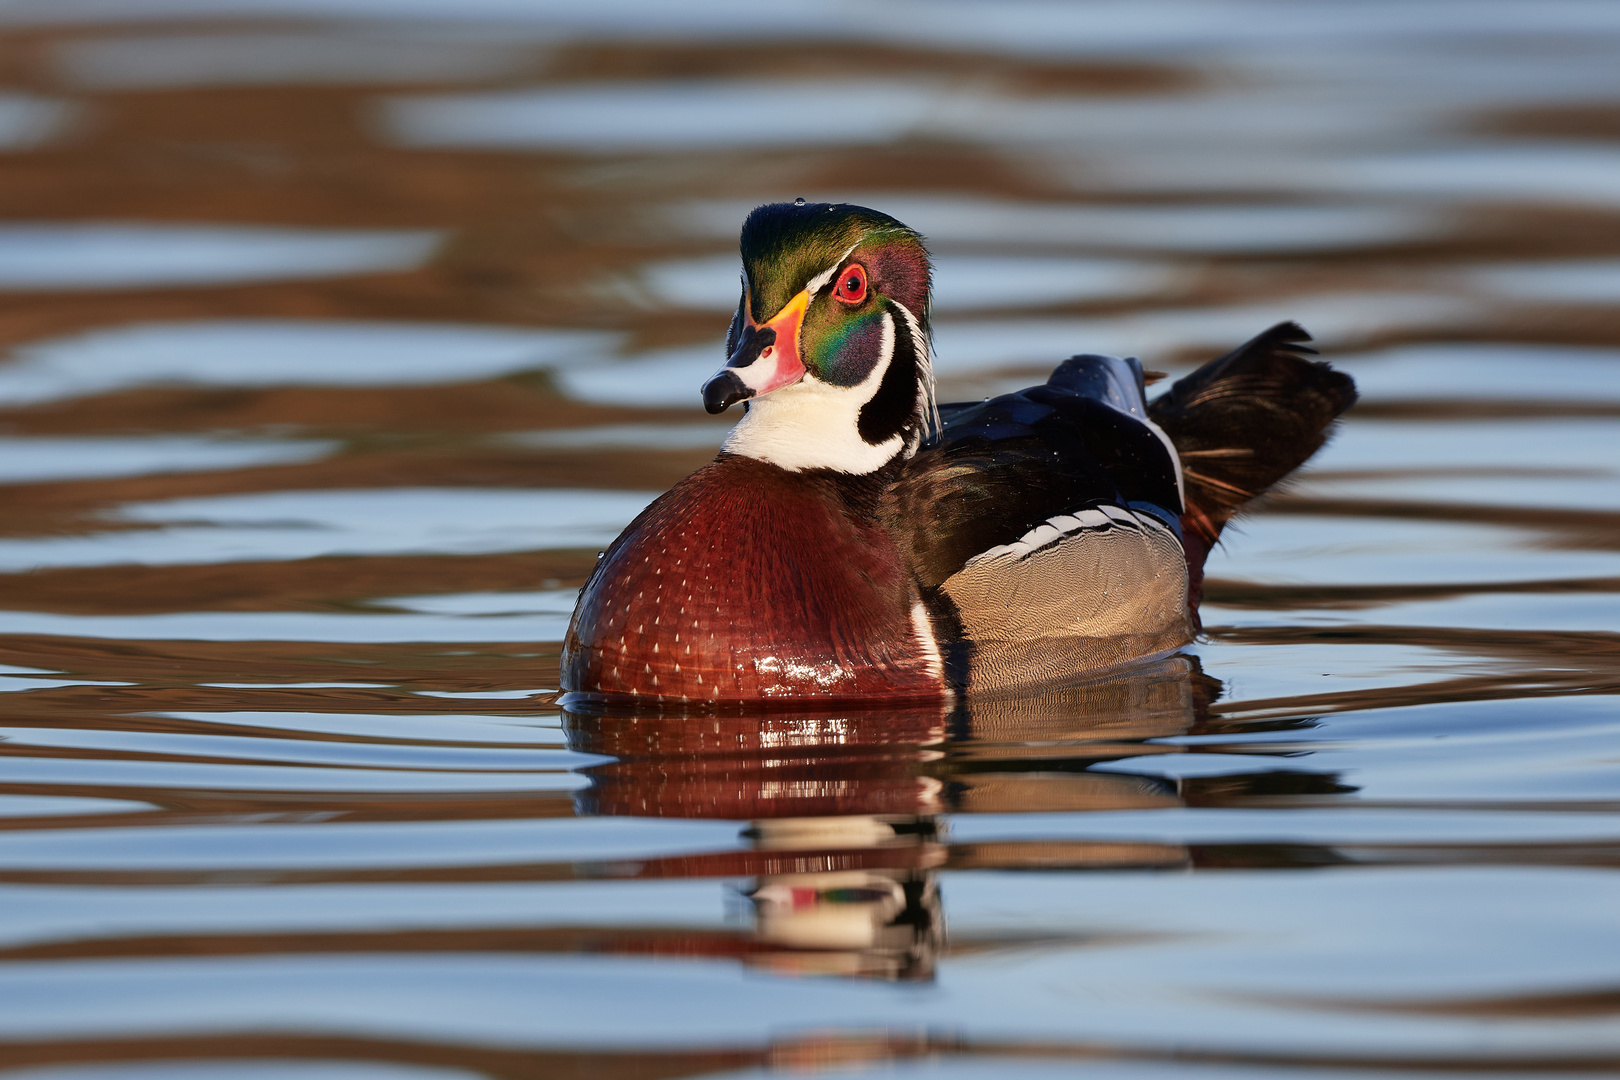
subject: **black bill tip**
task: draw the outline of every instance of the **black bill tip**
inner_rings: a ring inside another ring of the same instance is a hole
[[[754,391],[743,383],[735,371],[728,368],[718,373],[705,384],[702,392],[705,409],[710,414],[718,414],[738,402],[753,396]]]

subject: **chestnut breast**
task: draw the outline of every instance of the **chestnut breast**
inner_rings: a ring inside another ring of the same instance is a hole
[[[792,472],[746,457],[723,455],[661,496],[630,525],[600,561],[577,605],[562,656],[563,688],[569,691],[693,701],[727,701],[790,698],[929,697],[944,693],[937,654],[913,622],[914,587],[892,540],[884,530],[852,511],[844,481],[826,472]]]

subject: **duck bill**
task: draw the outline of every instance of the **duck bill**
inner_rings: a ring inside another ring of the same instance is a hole
[[[706,410],[714,415],[738,402],[765,395],[799,381],[807,371],[799,357],[799,330],[810,298],[807,291],[797,295],[772,320],[758,325],[749,318],[737,346],[724,367],[704,385],[703,394]]]

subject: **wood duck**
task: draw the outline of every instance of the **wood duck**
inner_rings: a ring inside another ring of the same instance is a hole
[[[1204,560],[1231,514],[1309,459],[1356,396],[1350,377],[1304,357],[1309,334],[1282,322],[1146,402],[1144,370],[1135,359],[1080,354],[1062,363],[1045,384],[971,404],[936,406],[929,340],[930,261],[921,236],[890,216],[857,205],[800,203],[761,205],[742,228],[743,290],[727,336],[727,361],[701,392],[709,413],[743,402],[746,409],[714,461],[677,484],[638,516],[603,555],[581,593],[561,654],[562,687],[576,699],[668,704],[936,699],[1042,685],[1186,646],[1196,634]]]

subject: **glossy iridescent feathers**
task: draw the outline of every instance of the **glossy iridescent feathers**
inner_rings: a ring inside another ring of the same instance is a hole
[[[762,205],[750,213],[742,228],[739,250],[751,289],[751,314],[761,324],[779,311],[813,280],[839,263],[859,244],[877,291],[902,303],[926,328],[930,272],[929,257],[919,234],[887,214],[850,204],[808,203],[778,203]]]
[[[757,455],[792,468],[809,460],[846,471],[869,471],[887,460],[873,458],[868,448],[891,446],[907,457],[939,431],[928,322],[931,266],[920,235],[885,213],[850,204],[778,203],[756,207],[743,224],[740,247],[744,267],[746,311],[740,306],[727,340],[728,356],[736,356],[746,327],[763,325],[800,305],[802,314],[793,343],[806,375],[805,387],[851,391],[859,413],[855,427],[862,444],[851,453],[808,455],[763,446]],[[745,452],[742,441],[762,442],[753,428],[727,445]],[[787,390],[801,409],[816,404],[811,396]],[[835,397],[823,395],[818,407],[831,406]],[[829,415],[829,424],[848,423]]]

